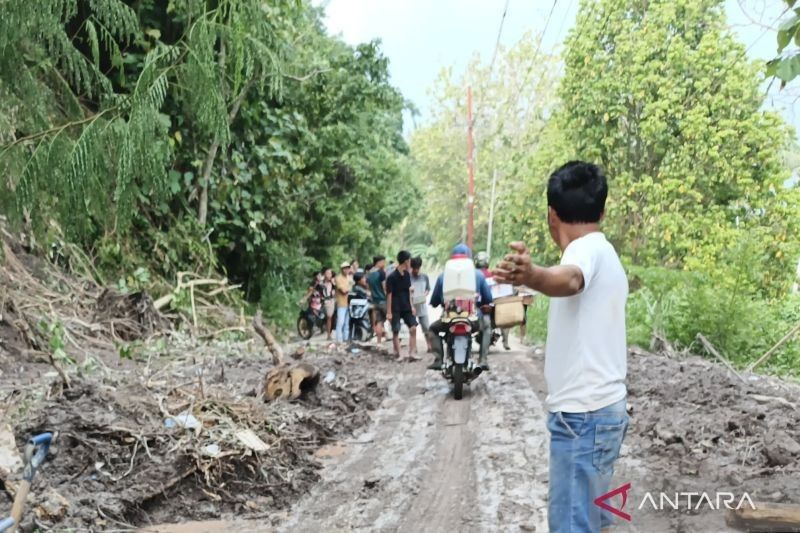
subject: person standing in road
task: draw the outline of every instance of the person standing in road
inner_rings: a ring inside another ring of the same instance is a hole
[[[549,411],[547,425],[550,432],[549,529],[552,533],[597,532],[613,524],[613,516],[592,502],[608,491],[622,443],[629,424],[626,406],[627,347],[626,342],[625,307],[628,294],[627,277],[615,249],[600,230],[608,191],[607,178],[596,165],[575,160],[562,166],[549,177],[547,188],[549,234],[562,251],[560,264],[549,268],[535,265],[525,244],[517,242],[510,244],[512,250],[494,271],[497,281],[523,285],[551,297],[550,303],[545,354],[545,375],[548,391],[546,402]]]
[[[430,336],[430,325],[428,315],[428,306],[427,301],[431,289],[428,274],[421,272],[422,262],[422,257],[416,257],[411,259],[410,265],[411,269],[412,301],[417,319],[425,337],[427,345],[427,351],[432,353],[432,346]]]
[[[411,254],[404,250],[397,254],[397,268],[386,278],[387,304],[387,317],[392,327],[394,352],[399,361],[413,360],[420,360],[416,353],[416,330],[417,322],[414,309],[411,303],[411,281],[410,268]],[[400,356],[400,342],[399,335],[401,327],[401,322],[405,322],[409,330],[409,346],[408,357]]]
[[[350,265],[347,261],[341,264],[341,270],[335,281],[336,293],[336,312],[337,316],[336,329],[336,341],[339,343],[347,342],[349,335],[348,295],[352,288],[352,280],[350,276]]]
[[[335,290],[335,285],[333,275],[333,269],[329,267],[325,267],[323,270],[323,279],[321,285],[324,310],[326,314],[326,324],[327,340],[331,340],[331,337],[333,329],[333,321],[336,313]]]
[[[376,336],[376,342],[378,346],[382,345],[384,338],[384,326],[387,316],[386,285],[386,273],[384,269],[386,261],[384,255],[378,255],[373,258],[373,269],[367,278],[371,293],[373,307],[372,314],[373,326]]]

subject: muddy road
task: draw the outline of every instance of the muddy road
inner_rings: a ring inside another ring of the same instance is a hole
[[[542,352],[516,344],[510,353],[494,347],[490,361],[492,370],[470,385],[462,401],[454,401],[447,384],[438,373],[425,370],[426,361],[399,366],[388,360],[376,367],[377,379],[390,383],[381,407],[371,413],[372,422],[351,438],[320,449],[315,455],[323,464],[320,481],[289,509],[259,521],[226,521],[186,524],[173,528],[152,528],[147,531],[363,531],[438,532],[547,531],[548,437],[545,422]],[[800,463],[796,454],[776,459],[772,436],[778,431],[784,439],[800,439],[800,390],[797,385],[770,378],[751,376],[746,384],[720,366],[698,358],[679,360],[656,355],[629,355],[632,422],[611,488],[629,482],[633,485],[624,511],[633,515],[632,522],[618,521],[617,532],[726,532],[725,511],[704,505],[698,508],[656,509],[642,504],[643,495],[690,491],[730,491],[740,496],[745,490],[754,501],[800,503]],[[620,508],[620,498],[611,503]]]
[[[462,401],[453,400],[447,383],[435,372],[426,371],[423,363],[409,365],[389,390],[389,397],[376,415],[374,425],[346,447],[342,456],[329,461],[321,482],[293,509],[291,518],[277,528],[281,531],[361,530],[402,531],[490,531],[501,523],[505,530],[545,531],[547,432],[541,422],[544,414],[541,402],[528,380],[525,368],[533,368],[520,348],[510,353],[497,354],[492,362],[492,371],[473,382]]]

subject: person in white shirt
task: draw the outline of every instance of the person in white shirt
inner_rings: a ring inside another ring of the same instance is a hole
[[[550,435],[549,527],[551,533],[596,532],[613,524],[612,515],[593,501],[608,492],[616,460],[629,423],[626,407],[626,344],[625,307],[628,294],[627,278],[616,251],[600,230],[608,189],[606,177],[595,164],[574,161],[561,166],[548,179],[548,223],[551,236],[562,251],[560,265],[545,268],[534,264],[525,245],[519,242],[511,243],[512,251],[494,272],[497,281],[523,285],[551,297],[545,353],[545,375],[548,391],[546,400]]]

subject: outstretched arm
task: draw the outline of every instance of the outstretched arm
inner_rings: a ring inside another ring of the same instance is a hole
[[[548,296],[555,297],[564,297],[579,294],[584,287],[585,281],[581,269],[574,265],[561,265],[550,267],[542,267],[532,263],[530,253],[522,242],[514,242],[509,245],[515,253],[508,254],[493,272],[499,282],[527,286]]]

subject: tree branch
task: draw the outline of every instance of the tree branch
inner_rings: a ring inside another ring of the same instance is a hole
[[[306,81],[317,75],[325,73],[334,70],[331,68],[325,68],[323,69],[317,69],[304,76],[295,76],[287,74],[284,74],[284,77],[300,82]]]

